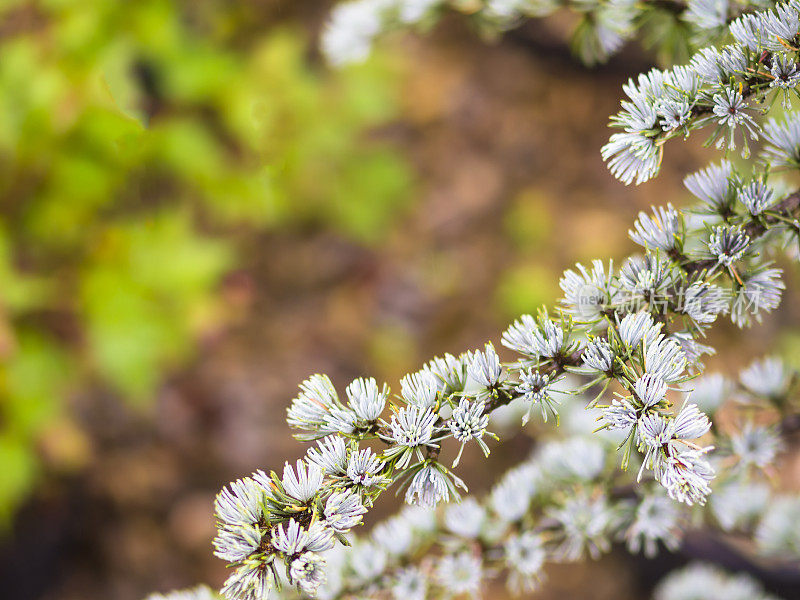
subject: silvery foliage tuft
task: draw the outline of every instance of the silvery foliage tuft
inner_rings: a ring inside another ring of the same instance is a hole
[[[457,596],[463,594],[468,594],[474,597],[479,593],[482,580],[482,560],[470,552],[464,551],[454,555],[447,555],[440,559],[435,572],[436,581],[443,589],[448,591],[446,596]]]
[[[479,504],[473,497],[467,497],[461,503],[450,505],[446,508],[444,516],[444,526],[452,533],[466,539],[474,539],[479,536],[486,520],[486,509]]]
[[[503,345],[527,357],[526,364],[535,364],[541,358],[552,358],[558,356],[563,350],[564,346],[565,332],[561,326],[548,318],[547,314],[543,313],[536,319],[530,315],[524,315],[516,321],[503,333],[502,340]]]
[[[539,404],[541,409],[542,418],[546,423],[549,412],[557,416],[558,412],[557,407],[558,402],[553,395],[554,392],[553,387],[557,380],[552,378],[551,374],[541,372],[532,368],[521,371],[519,376],[520,380],[518,384],[514,389],[519,395],[528,405],[527,411],[523,417],[522,424],[526,425],[530,417],[530,414],[535,404]]]
[[[757,397],[762,396],[779,400],[785,393],[790,383],[790,373],[780,358],[773,356],[754,361],[740,373],[740,381],[745,390]]]
[[[741,468],[755,467],[764,468],[773,463],[782,447],[782,443],[778,434],[775,430],[769,427],[760,426],[748,421],[741,429],[732,433],[730,437],[731,452],[738,460]]]
[[[467,442],[474,440],[479,445],[485,456],[489,455],[490,450],[483,438],[486,435],[497,437],[487,431],[490,417],[486,414],[484,401],[476,401],[472,402],[466,398],[462,398],[449,419],[447,425],[453,438],[461,443],[460,450],[453,463],[453,467],[457,466],[463,450]]]
[[[448,472],[442,465],[434,464],[426,464],[415,472],[406,490],[405,499],[408,504],[416,504],[431,509],[441,502],[449,502],[451,495],[458,501],[461,497],[455,488],[459,487],[466,490],[465,484],[458,478]]]
[[[425,573],[418,568],[410,567],[398,571],[393,581],[391,589],[392,597],[396,600],[424,600],[427,598],[428,586],[428,579]]]
[[[693,195],[703,203],[702,210],[710,212],[720,212],[728,209],[732,199],[732,183],[734,172],[732,164],[726,159],[717,164],[711,164],[706,168],[689,175],[684,179],[684,185]]]
[[[313,498],[322,485],[324,472],[317,464],[311,464],[298,460],[294,468],[287,462],[284,467],[282,482],[285,493],[301,503],[306,502]]]
[[[614,361],[614,351],[610,344],[604,340],[592,340],[586,347],[583,353],[583,365],[590,371],[595,371],[599,373],[607,373],[611,372]]]
[[[634,504],[630,524],[625,534],[628,549],[633,553],[643,552],[647,557],[653,557],[657,555],[660,543],[672,552],[680,546],[680,526],[681,512],[677,505],[668,498],[662,495],[650,493]]]
[[[319,440],[317,448],[310,448],[307,453],[307,460],[322,469],[325,474],[332,476],[341,476],[347,474],[348,462],[348,445],[344,438],[332,435]]]
[[[674,350],[663,352],[663,334],[651,319],[629,319],[625,337],[642,353],[641,365],[653,364],[658,374],[643,370],[611,406],[598,402],[593,410],[609,429],[620,429],[653,473],[625,494],[609,485],[609,468],[615,471],[621,436],[594,436],[588,428],[567,439],[546,442],[522,463],[505,474],[485,498],[470,497],[437,513],[425,511],[454,497],[463,485],[448,469],[430,457],[404,469],[407,501],[421,506],[414,511],[404,511],[375,526],[369,540],[348,534],[352,548],[345,551],[345,560],[336,559],[337,537],[362,521],[368,499],[378,494],[340,474],[343,457],[364,451],[323,438],[309,452],[310,456],[330,449],[337,472],[323,477],[335,488],[323,503],[306,500],[309,510],[297,510],[295,496],[304,497],[309,468],[287,465],[285,479],[261,472],[235,482],[220,493],[216,504],[221,531],[214,545],[225,550],[229,535],[252,536],[251,545],[237,555],[219,555],[237,568],[222,590],[226,597],[251,599],[282,580],[276,566],[285,561],[285,578],[304,594],[337,599],[365,586],[415,598],[479,594],[488,573],[504,573],[510,591],[517,593],[536,589],[544,579],[543,570],[547,561],[575,561],[607,553],[613,540],[624,540],[629,551],[650,556],[679,547],[683,532],[700,514],[691,512],[691,505],[705,502],[713,482],[715,491],[704,519],[726,531],[753,530],[764,553],[800,556],[796,527],[800,510],[797,498],[775,495],[762,466],[770,464],[783,447],[776,427],[748,422],[718,435],[719,449],[696,443],[710,434],[711,422],[694,401],[675,407],[670,395],[688,395],[714,414],[726,401],[741,407],[742,397],[733,394],[733,384],[720,374],[668,385],[661,362],[647,363],[646,346],[654,343],[660,351],[650,355],[674,363]],[[748,404],[786,401],[793,375],[777,360],[757,361],[739,374],[742,382],[752,381],[758,371],[774,373],[760,391],[740,385]],[[577,414],[586,400],[579,394],[568,395],[560,409],[568,414]],[[453,410],[482,407],[481,403],[461,397]],[[710,457],[721,469],[721,483],[714,483]],[[612,406],[630,416],[614,421]],[[266,547],[272,559],[259,568]],[[317,486],[312,468],[310,486]],[[564,496],[565,485],[573,492]]]
[[[312,596],[316,594],[319,588],[326,580],[325,567],[326,563],[324,558],[319,555],[312,552],[306,552],[297,557],[291,562],[289,574],[291,579],[295,581],[300,591]]]
[[[775,202],[774,191],[761,181],[754,181],[739,190],[739,200],[748,210],[754,216],[762,213],[770,207]]]
[[[348,387],[346,391],[349,399],[349,405],[360,421],[367,423],[374,422],[383,412],[389,391],[386,384],[380,391],[374,378],[368,379],[358,379],[352,382]]]
[[[563,506],[551,509],[547,515],[555,520],[563,531],[563,538],[560,544],[553,550],[553,555],[556,560],[567,561],[576,561],[586,555],[596,558],[609,550],[610,533],[613,520],[613,512],[605,497],[591,498],[584,495],[578,495],[566,499]]]
[[[634,224],[634,229],[629,230],[629,236],[633,241],[642,246],[667,251],[672,250],[680,239],[679,233],[681,225],[681,220],[678,213],[669,203],[666,208],[654,207],[652,217],[644,212],[640,212],[638,217]]]
[[[386,482],[386,478],[382,474],[385,466],[383,461],[369,448],[365,448],[354,452],[351,452],[346,472],[347,477],[354,488],[365,489],[380,485]]]
[[[440,392],[440,381],[432,371],[423,369],[421,371],[407,375],[401,380],[401,398],[409,405],[417,406],[422,409],[428,409],[433,408],[436,404],[437,398]]]
[[[654,600],[684,600],[690,598],[706,599],[721,598],[728,600],[777,600],[779,599],[765,592],[757,580],[744,573],[734,574],[729,574],[714,566],[701,563],[690,563],[689,565],[670,574],[659,583],[654,594]]]
[[[349,491],[338,491],[330,495],[327,500],[324,507],[323,514],[326,522],[336,533],[345,533],[362,522],[362,515],[366,513],[367,509],[363,504],[359,495]]]
[[[400,516],[396,516],[385,521],[377,525],[372,532],[372,537],[373,541],[381,546],[390,556],[401,556],[408,552],[412,547],[413,537],[412,532],[405,520]]]
[[[770,487],[766,484],[758,481],[751,483],[742,478],[733,478],[723,484],[716,487],[711,498],[711,506],[714,516],[722,530],[727,532],[750,529],[763,513],[770,500]]]
[[[766,555],[785,558],[786,556],[795,557],[800,553],[800,544],[798,536],[800,532],[800,499],[795,495],[786,495],[775,498],[767,504],[767,509],[756,529],[756,540],[762,552]]]
[[[715,226],[709,236],[708,247],[711,254],[721,264],[728,267],[741,260],[745,255],[750,245],[750,239],[740,226]]]
[[[665,142],[677,136],[688,137],[693,131],[709,126],[714,128],[707,142],[727,151],[736,149],[740,139],[745,159],[750,156],[749,142],[763,138],[780,144],[788,133],[781,134],[779,127],[771,123],[766,131],[759,122],[755,105],[781,97],[785,107],[790,107],[790,97],[796,96],[800,77],[797,71],[797,52],[790,42],[799,34],[798,10],[794,2],[779,3],[774,9],[753,14],[749,11],[728,25],[735,43],[719,48],[711,46],[699,49],[688,65],[700,78],[686,85],[686,72],[680,67],[662,71],[654,70],[623,87],[627,98],[621,102],[622,110],[612,118],[612,126],[622,131],[612,135],[601,153],[613,175],[625,183],[642,183],[657,175]],[[722,183],[720,173],[709,172],[703,181],[694,181],[690,188],[708,202],[718,204],[724,200],[725,190],[713,187],[713,180]],[[723,36],[727,19],[720,22],[711,2],[693,2],[686,17],[705,24],[715,23]],[[661,127],[655,127],[659,109],[666,116]],[[773,157],[779,159],[787,151],[776,145]],[[676,101],[689,106],[689,114],[676,108]]]
[[[408,465],[409,461],[416,455],[421,461],[423,457],[422,450],[430,448],[439,448],[436,442],[439,438],[438,434],[441,428],[437,426],[437,415],[429,408],[422,408],[416,405],[410,405],[402,408],[393,415],[389,427],[389,434],[386,438],[395,446],[386,451],[386,455],[390,457],[399,456],[398,466],[402,468]]]
[[[564,293],[562,304],[565,310],[576,319],[587,322],[595,322],[601,320],[604,313],[616,299],[618,290],[614,284],[614,274],[613,263],[609,263],[607,269],[602,261],[596,260],[592,264],[592,268],[588,269],[580,263],[576,264],[576,270],[567,269],[560,281],[560,286]],[[552,332],[547,338],[551,347],[556,344],[556,351],[563,342],[563,330],[552,328]],[[503,342],[506,346],[524,354],[524,347],[515,347],[504,334]],[[550,355],[540,352],[540,356],[550,356],[554,355],[554,350],[550,350]],[[532,322],[532,317],[527,316],[528,321]],[[511,336],[511,328],[507,334]],[[523,324],[526,317],[522,316]]]
[[[537,588],[546,556],[544,542],[541,536],[529,531],[519,534],[512,535],[504,544],[505,561],[509,571],[509,586],[514,592],[531,591]]]

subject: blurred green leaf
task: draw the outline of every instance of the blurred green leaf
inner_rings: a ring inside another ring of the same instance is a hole
[[[532,263],[526,263],[509,268],[505,271],[497,289],[497,302],[502,313],[510,317],[534,311],[540,306],[552,304],[553,298],[558,297],[556,283],[557,279],[556,273],[546,266]]]
[[[13,514],[13,510],[29,491],[33,484],[37,469],[37,463],[34,455],[31,451],[29,442],[16,438],[3,430],[0,434],[0,463],[3,467],[0,471],[0,526],[7,527]]]
[[[397,111],[396,67],[381,57],[338,74],[310,65],[307,35],[293,28],[252,27],[242,9],[222,2],[199,6],[158,0],[119,4],[95,0],[44,0],[36,5],[43,25],[0,39],[0,194],[5,198],[0,237],[0,392],[2,455],[10,461],[5,480],[0,480],[0,516],[9,512],[34,479],[37,443],[54,415],[70,422],[62,409],[69,392],[102,384],[122,398],[147,406],[165,374],[189,358],[198,336],[218,325],[221,313],[216,291],[223,275],[236,264],[239,248],[266,228],[324,227],[363,243],[379,243],[410,200],[411,172],[398,154],[369,131],[392,119]]]
[[[81,295],[82,311],[86,322],[93,361],[101,372],[133,398],[144,400],[158,382],[159,374],[165,365],[173,365],[188,352],[192,335],[192,310],[204,302],[208,290],[230,264],[231,254],[223,243],[200,238],[192,232],[188,218],[182,214],[163,213],[142,222],[129,223],[108,230],[95,248],[94,256],[87,265],[82,276]]]
[[[21,436],[35,436],[36,431],[50,420],[58,416],[60,409],[59,399],[64,395],[73,373],[74,367],[54,340],[45,338],[34,332],[19,330],[16,341],[17,347],[13,350],[2,366],[2,388],[3,396],[6,400],[2,406],[5,428]]]

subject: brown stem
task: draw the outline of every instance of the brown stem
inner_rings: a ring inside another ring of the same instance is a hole
[[[800,190],[794,192],[785,198],[770,211],[779,213],[781,217],[794,220],[798,218],[798,208],[800,208]],[[769,225],[781,223],[781,219],[777,216],[767,214],[759,221],[753,220],[744,227],[744,230],[751,239],[757,238],[766,233]]]
[[[800,414],[791,414],[782,419],[778,425],[778,429],[782,437],[788,437],[800,431]]]

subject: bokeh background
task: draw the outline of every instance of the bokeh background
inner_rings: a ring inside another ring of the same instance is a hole
[[[598,156],[624,80],[652,65],[654,59],[633,46],[605,66],[587,70],[568,54],[569,14],[526,24],[490,44],[454,16],[423,37],[397,35],[385,41],[366,64],[335,71],[326,65],[316,46],[329,4],[311,0],[221,0],[109,2],[98,0],[5,0],[0,11],[0,560],[0,590],[10,599],[139,600],[149,592],[224,580],[224,565],[211,555],[213,497],[222,485],[257,468],[276,468],[302,451],[284,423],[284,410],[302,379],[324,371],[341,387],[364,374],[393,383],[436,353],[461,351],[494,340],[513,317],[557,300],[559,273],[577,260],[625,256],[633,250],[626,233],[637,212],[651,204],[687,203],[680,179],[714,154],[691,142],[667,152],[662,177],[639,188],[626,188],[611,178]],[[647,564],[615,552],[599,564],[553,568],[540,598],[644,598],[655,577],[681,556]],[[789,293],[780,311],[744,337],[721,325],[712,340],[726,349],[710,363],[729,372],[776,345],[791,359],[800,347],[791,327],[798,323],[797,295]],[[485,490],[498,471],[525,456],[531,437],[519,433],[486,461],[468,454],[464,470],[473,490]],[[731,548],[689,540],[687,552],[756,570],[777,591],[792,578],[746,562]],[[800,480],[800,462],[788,457],[782,468],[790,487]]]

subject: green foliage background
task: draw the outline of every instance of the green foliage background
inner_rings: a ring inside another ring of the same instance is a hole
[[[368,133],[397,114],[395,67],[379,57],[365,65],[330,75],[311,60],[307,35],[291,26],[253,28],[247,3],[234,9],[224,2],[179,3],[161,0],[121,3],[96,0],[51,0],[5,3],[0,21],[9,24],[0,31],[0,464],[0,520],[6,524],[44,469],[80,469],[86,455],[80,451],[83,432],[69,408],[71,397],[97,388],[146,408],[163,376],[190,358],[196,338],[219,322],[218,286],[223,275],[237,265],[245,236],[284,227],[328,226],[363,244],[378,243],[409,197],[409,170],[400,156]]]

